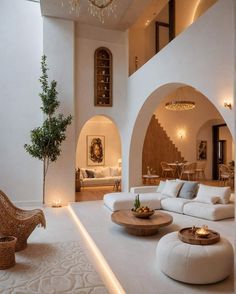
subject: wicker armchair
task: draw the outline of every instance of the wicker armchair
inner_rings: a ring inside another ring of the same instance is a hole
[[[46,222],[44,214],[41,209],[27,210],[23,210],[16,207],[12,203],[4,192],[0,191],[0,236],[4,237],[5,236],[14,236],[17,238],[16,247],[16,251],[19,251],[25,249],[27,245],[27,240],[31,233],[32,233],[36,226],[40,226],[46,227]]]

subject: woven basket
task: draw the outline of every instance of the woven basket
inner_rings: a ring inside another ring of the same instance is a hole
[[[16,237],[12,236],[8,236],[6,237],[1,237],[0,240],[0,269],[6,269],[11,267],[15,265],[15,246],[17,239]]]

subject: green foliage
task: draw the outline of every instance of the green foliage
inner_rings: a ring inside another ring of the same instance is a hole
[[[135,197],[134,206],[135,210],[141,206],[140,199],[139,200],[139,195],[138,193]]]
[[[55,112],[60,104],[57,98],[58,93],[56,90],[57,82],[53,80],[49,86],[48,80],[46,60],[46,56],[44,54],[42,57],[41,66],[42,74],[39,80],[41,84],[42,91],[39,95],[42,101],[42,105],[41,109],[45,115],[45,119],[42,126],[36,128],[31,131],[31,144],[25,144],[24,146],[27,152],[32,156],[40,160],[44,161],[44,177],[50,162],[55,162],[59,156],[61,152],[61,144],[66,138],[65,134],[67,127],[72,121],[72,115],[65,117],[61,114],[56,115]]]

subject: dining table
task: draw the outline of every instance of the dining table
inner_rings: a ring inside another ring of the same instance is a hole
[[[182,170],[182,168],[184,164],[184,162],[172,162],[167,164],[169,165],[169,166],[174,169],[175,175],[176,177],[180,178]]]

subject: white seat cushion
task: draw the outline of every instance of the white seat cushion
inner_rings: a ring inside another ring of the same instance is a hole
[[[179,213],[183,214],[183,208],[186,203],[187,203],[192,201],[187,199],[181,198],[166,198],[161,200],[161,205],[162,209]]]
[[[136,194],[128,192],[119,192],[117,193],[111,193],[105,194],[103,199],[104,205],[105,205],[112,211],[130,209],[133,207]],[[141,205],[150,207],[152,209],[160,209],[161,207],[160,200],[158,199],[158,195],[154,195],[159,193],[142,193],[144,194],[139,194],[139,197]]]
[[[230,203],[231,204],[209,204],[205,203],[197,202],[193,200],[193,201],[190,202],[185,204],[183,208],[183,212],[184,214],[192,216],[209,220],[218,220],[235,217],[234,216],[234,204]]]

